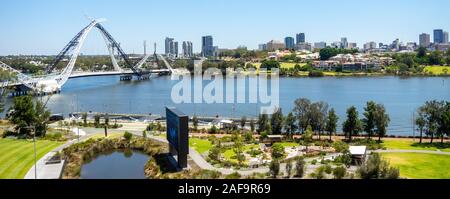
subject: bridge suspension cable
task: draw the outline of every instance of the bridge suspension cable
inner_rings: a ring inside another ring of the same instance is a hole
[[[133,64],[128,56],[114,39],[100,23],[105,20],[100,19],[91,21],[91,23],[80,31],[63,49],[55,58],[51,64],[46,67],[45,73],[49,76],[37,78],[26,75],[2,62],[0,62],[0,68],[16,74],[18,82],[19,82],[33,91],[49,93],[60,91],[61,87],[66,83],[73,71],[78,56],[87,36],[94,27],[98,29],[102,35],[109,51],[114,69],[122,73],[124,70],[119,65],[114,55],[114,49],[116,49],[128,68],[132,70],[134,74],[140,77],[144,75],[148,75],[152,72],[156,72],[159,70],[151,71],[146,71],[142,70],[142,66],[151,55],[144,56],[137,64]],[[60,74],[50,77],[50,75],[56,67],[70,52],[71,54],[70,59],[67,65]],[[170,72],[174,72],[172,68],[165,58],[159,55],[166,65]],[[165,71],[161,70],[159,71],[163,72]],[[11,82],[9,82],[10,86]]]

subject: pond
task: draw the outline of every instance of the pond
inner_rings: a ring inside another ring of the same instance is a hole
[[[103,153],[101,154],[91,161],[84,164],[81,168],[81,173],[80,178],[83,179],[146,179],[144,172],[144,167],[148,160],[149,156],[139,151],[131,150],[119,150],[115,151],[112,151],[108,153]]]

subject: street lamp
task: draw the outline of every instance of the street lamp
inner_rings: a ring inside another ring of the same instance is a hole
[[[35,127],[31,126],[25,126],[27,127],[23,127],[19,128],[19,133],[21,129],[30,129],[33,136],[34,150],[34,168],[35,172],[34,173],[35,179],[37,179],[37,161],[36,144]]]

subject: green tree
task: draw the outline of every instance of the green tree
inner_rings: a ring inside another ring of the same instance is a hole
[[[374,122],[376,129],[375,131],[378,136],[378,141],[381,142],[381,138],[385,136],[387,132],[387,128],[388,126],[390,121],[390,117],[389,116],[386,112],[385,106],[381,104],[377,104],[376,106],[376,110],[374,120]]]
[[[30,96],[22,96],[14,98],[13,105],[10,109],[12,111],[9,118],[10,120],[15,126],[16,131],[18,131],[19,135],[28,135],[30,134],[30,130],[25,128],[33,125],[35,121],[36,113],[33,102],[32,101],[32,97]]]
[[[236,133],[233,136],[234,141],[233,150],[236,156],[237,161],[239,166],[242,166],[243,161],[245,161],[244,150],[243,146],[244,147],[242,139],[240,135]]]
[[[272,134],[276,135],[280,135],[283,127],[283,116],[281,108],[277,108],[275,112],[272,114],[271,119]]]
[[[437,124],[437,134],[441,139],[441,144],[445,143],[444,142],[444,136],[449,135],[450,133],[450,102],[446,102],[442,101],[439,104],[438,112],[439,114]]]
[[[343,130],[345,134],[349,139],[351,142],[353,134],[354,135],[358,135],[361,130],[361,122],[358,118],[358,112],[354,106],[352,106],[348,109],[347,110],[347,119],[343,124]]]
[[[255,130],[255,124],[253,120],[254,119],[250,120],[250,128],[251,132],[254,132]]]
[[[292,174],[293,165],[292,167],[292,161],[290,160],[289,159],[286,163],[285,169],[286,173],[287,176],[285,177],[290,178]]]
[[[83,124],[86,128],[87,124],[87,114],[88,113],[84,112],[83,111],[82,115]]]
[[[290,112],[286,117],[284,121],[284,128],[286,133],[290,139],[292,139],[295,132],[297,128],[296,123],[295,125],[296,120],[292,112]]]
[[[43,102],[42,102],[38,100],[35,104],[35,110],[36,116],[35,114],[34,122],[33,126],[35,127],[35,132],[36,136],[45,136],[47,129],[48,124],[51,113],[47,110]]]
[[[272,159],[280,159],[284,157],[285,155],[284,146],[279,143],[275,143],[274,145],[273,143],[272,150],[272,154],[271,152]]]
[[[280,164],[278,160],[279,159],[273,159],[271,162],[269,167],[270,173],[272,177],[273,178],[277,178],[278,174],[279,176],[280,168]]]
[[[108,128],[109,124],[109,116],[107,113],[104,117],[104,122],[105,126],[107,126]]]
[[[245,125],[247,121],[247,120],[246,116],[242,116],[241,120],[240,121],[240,125],[243,130],[245,126]]]
[[[302,139],[304,144],[306,148],[306,152],[308,152],[308,148],[311,143],[312,143],[313,139],[313,134],[312,127],[309,125],[308,125],[306,130],[302,136]]]
[[[193,124],[194,128],[194,130],[197,130],[198,128],[198,123],[199,123],[198,119],[196,115],[194,115],[192,119]]]
[[[298,127],[301,132],[304,132],[309,124],[310,124],[310,119],[309,115],[310,111],[311,101],[305,98],[301,98],[296,100],[295,99],[293,112],[298,121]]]
[[[271,60],[264,60],[261,64],[260,68],[264,68],[268,71],[272,70],[272,68],[280,68],[280,63],[278,61],[270,59]]]
[[[266,129],[267,127],[268,122],[269,124],[268,115],[264,113],[259,115],[257,125],[258,123],[258,133],[260,133],[267,130],[269,129]]]
[[[365,109],[364,107],[365,112],[363,113],[364,117],[362,120],[362,123],[364,130],[367,134],[369,138],[369,140],[374,133],[375,129],[375,115],[377,110],[377,106],[375,102],[374,101],[370,101],[368,102],[367,103]]]
[[[415,125],[416,124],[418,129],[420,133],[420,139],[419,143],[422,143],[423,133],[424,130],[426,126],[426,119],[425,117],[426,111],[424,107],[419,107],[417,111],[417,115],[418,115],[415,121]]]
[[[97,114],[95,115],[94,116],[94,125],[97,129],[100,125],[100,116],[101,115]]]
[[[429,55],[428,59],[429,57],[429,64],[432,65],[441,65],[443,60],[441,59],[443,59],[442,55],[440,51],[434,51]]]
[[[299,178],[302,178],[303,177],[305,172],[306,162],[305,162],[303,157],[298,157],[300,158],[297,158],[295,163],[296,167],[295,166],[296,172],[295,176]]]
[[[329,138],[331,142],[332,139],[332,134],[336,132],[337,124],[339,118],[336,114],[334,108],[331,108],[329,112],[328,113],[326,121],[326,126],[325,128],[328,133],[329,133]]]
[[[318,132],[319,136],[319,140],[321,139],[321,135],[325,128],[326,118],[327,113],[328,109],[328,104],[324,102],[320,101],[322,102],[316,102],[311,104],[309,111],[309,114],[307,114],[309,118],[310,124],[312,127],[313,131],[314,131]]]
[[[418,58],[422,58],[426,56],[427,54],[427,50],[426,48],[421,46],[421,47],[418,48],[417,52],[417,56]]]
[[[213,161],[220,161],[221,149],[221,147],[220,140],[218,145],[214,145],[211,149],[208,154],[208,157]]]

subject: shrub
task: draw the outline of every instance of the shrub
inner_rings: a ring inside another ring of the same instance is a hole
[[[148,137],[147,136],[147,132],[148,131],[144,130],[142,136],[144,138]]]
[[[335,179],[343,179],[345,177],[346,173],[346,168],[341,166],[337,167],[333,170],[333,175]]]
[[[324,75],[325,74],[321,71],[310,71],[308,74],[309,77],[323,77]]]
[[[341,153],[347,150],[348,150],[349,147],[348,144],[342,141],[338,140],[339,141],[335,141],[332,145],[332,147],[337,151],[335,152]]]
[[[325,177],[325,168],[326,170],[325,166],[321,166],[317,168],[314,172],[310,174],[310,177],[316,179],[324,179]]]
[[[303,158],[304,157],[300,157],[296,159],[296,164],[295,162],[296,166],[296,172],[295,176],[301,178],[303,177],[305,170],[305,162]]]
[[[243,138],[244,136],[244,140],[246,143],[250,143],[254,141],[253,137],[253,133],[251,132],[245,132]]]
[[[394,167],[390,166],[387,160],[383,159],[380,154],[376,153],[375,153],[371,155],[370,156],[367,161],[358,168],[357,172],[362,179],[395,179],[399,178],[399,169]]]
[[[291,177],[292,169],[292,161],[288,160],[290,161],[286,162],[286,167],[285,168],[287,176],[287,178],[290,178]]]
[[[331,166],[327,164],[326,166],[325,164],[325,171],[324,169],[325,173],[330,174],[334,171],[333,170]]]
[[[312,166],[313,165],[316,165],[317,164],[317,160],[315,159],[311,161]]]
[[[208,133],[213,134],[217,134],[218,132],[218,130],[216,126],[214,125],[209,129]]]
[[[219,161],[220,159],[220,154],[221,150],[220,146],[216,145],[215,146],[211,148],[208,154],[208,157],[213,161]]]
[[[125,140],[130,141],[132,139],[133,135],[127,131],[126,131],[123,136],[124,139],[125,137]]]
[[[273,161],[271,162],[269,167],[270,171],[269,171],[272,177],[273,178],[277,178],[278,175],[280,170],[280,164],[278,160],[277,159],[273,159],[275,160],[271,160]]]
[[[230,174],[225,176],[225,179],[240,179],[241,177],[241,176],[238,172],[234,172]]]
[[[272,152],[271,154],[273,159],[279,159],[285,156],[284,146],[279,143],[274,143],[276,144],[273,144],[272,148]]]

